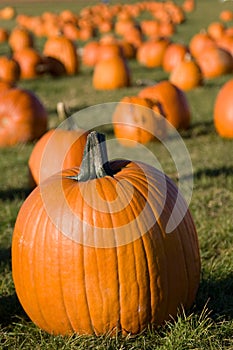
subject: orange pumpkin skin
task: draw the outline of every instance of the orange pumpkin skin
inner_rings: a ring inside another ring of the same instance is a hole
[[[163,139],[166,135],[166,126],[164,117],[164,113],[160,105],[155,103],[150,100],[136,96],[127,97],[122,98],[116,108],[113,114],[113,125],[114,133],[116,137],[120,143],[126,146],[136,146],[137,143],[145,144],[158,138]]]
[[[73,130],[53,129],[46,132],[36,143],[30,155],[28,163],[29,169],[29,181],[32,187],[33,187],[43,181],[50,176],[64,169],[72,168],[81,164],[84,148],[86,143],[87,133],[83,130]],[[54,157],[54,152],[56,152],[56,157]]]
[[[215,128],[217,132],[221,137],[228,138],[233,138],[233,101],[232,97],[233,91],[233,79],[231,79],[223,85],[218,94],[215,100],[214,109],[214,122]]]
[[[40,72],[38,68],[42,63],[43,62],[42,58],[40,54],[36,49],[32,48],[24,48],[24,49],[16,51],[13,56],[18,63],[20,67],[20,78],[23,79],[32,79],[40,76]]]
[[[12,272],[17,295],[23,307],[33,322],[46,331],[53,334],[104,334],[111,332],[121,331],[125,334],[137,334],[152,324],[158,326],[177,314],[177,309],[181,304],[187,309],[193,304],[199,283],[200,275],[200,261],[197,236],[193,220],[185,202],[181,197],[177,197],[177,189],[174,183],[162,173],[149,165],[122,160],[108,162],[115,175],[78,181],[67,176],[75,176],[82,171],[76,168],[64,171],[61,176],[57,175],[51,177],[33,190],[22,205],[16,221],[12,242]],[[170,234],[165,234],[165,228],[174,205],[178,198],[178,210],[184,210],[184,218]],[[67,217],[67,234],[62,233],[59,227]],[[112,211],[109,206],[117,199],[120,209]],[[52,222],[48,207],[55,210],[56,224]],[[143,226],[153,217],[154,224],[144,232]],[[70,218],[63,213],[65,203],[70,207]],[[78,217],[81,221],[76,225],[73,217]],[[94,246],[88,243],[93,239],[97,239]],[[162,201],[164,205],[159,216]],[[128,227],[122,232],[121,227]],[[95,188],[96,196],[92,195]]]
[[[137,60],[140,64],[149,68],[157,67],[161,67],[162,65],[164,55],[167,48],[169,44],[170,43],[168,39],[152,39],[150,40],[145,42],[138,48],[136,56],[137,56]]]
[[[226,50],[219,47],[213,47],[205,50],[201,53],[199,54],[197,58],[197,62],[199,65],[201,69],[202,73],[205,78],[213,78],[221,76],[225,74],[231,73],[233,68],[233,58],[230,52],[226,51]]]
[[[166,49],[165,53],[164,53],[162,65],[163,69],[167,72],[171,72],[177,65],[178,64],[184,59],[186,54],[188,54],[188,48],[186,45],[179,43],[171,43]]]
[[[54,36],[56,37],[51,37],[46,40],[43,50],[43,55],[46,56],[54,58],[61,62],[64,66],[68,75],[75,75],[79,70],[79,66],[80,64],[77,53],[76,48],[73,42],[69,39],[64,36]]]
[[[17,88],[10,88],[1,93],[0,116],[0,147],[12,146],[24,142],[29,142],[42,136],[42,134],[46,131],[48,118],[46,109],[36,95],[32,92],[28,90]]]
[[[130,86],[130,82],[131,76],[129,68],[127,64],[127,61],[120,56],[115,56],[117,57],[112,57],[108,59],[104,59],[97,62],[94,68],[92,82],[94,89],[99,90],[111,90],[119,88],[126,87]]]
[[[17,61],[16,61],[12,58],[10,58],[6,56],[1,56],[0,59],[0,80],[10,84],[15,84],[20,78],[20,67]]]
[[[155,84],[156,85],[146,87],[141,90],[138,95],[140,97],[151,99],[156,101],[160,103],[164,111],[166,118],[170,124],[177,129],[188,129],[190,125],[191,119],[191,111],[189,106],[188,101],[184,92],[173,84],[167,80],[163,80]]]
[[[183,60],[176,66],[170,74],[169,78],[170,82],[177,86],[179,88],[185,91],[187,91],[192,90],[192,89],[202,85],[203,81],[203,76],[201,70],[199,66],[195,61],[191,60]]]
[[[17,27],[13,28],[9,35],[8,42],[13,52],[20,50],[23,48],[28,47],[33,47],[34,45],[34,40],[32,35],[30,31],[25,28],[18,26],[20,27]]]

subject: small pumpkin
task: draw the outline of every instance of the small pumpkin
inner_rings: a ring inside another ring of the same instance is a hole
[[[6,28],[0,27],[0,43],[4,43],[8,41],[9,36],[9,32]]]
[[[20,69],[20,78],[23,79],[33,79],[38,77],[41,75],[40,68],[43,62],[42,57],[38,50],[37,50],[33,48],[23,48],[23,49],[16,51],[13,55],[14,60],[19,63]]]
[[[13,58],[12,58],[5,56],[0,56],[0,80],[13,85],[14,84],[18,82],[20,78],[20,66],[18,62]]]
[[[69,119],[68,120],[67,127],[48,130],[35,144],[33,148],[28,161],[29,175],[29,183],[31,188],[43,181],[50,176],[64,169],[71,168],[75,166],[80,166],[87,137],[87,131],[77,128],[75,124]],[[65,114],[65,118],[69,117],[67,112],[63,103],[58,104],[58,109],[62,108]],[[54,157],[54,153],[56,153],[56,157]]]
[[[125,160],[108,161],[104,135],[92,131],[88,136],[81,167],[67,170],[51,177],[35,188],[27,198],[20,209],[15,225],[12,241],[12,272],[16,293],[25,311],[34,323],[49,333],[67,335],[75,333],[100,335],[108,333],[138,334],[151,325],[158,326],[176,316],[179,307],[190,308],[194,302],[200,279],[200,259],[197,235],[194,222],[186,203],[173,182],[165,174],[153,167],[144,163]],[[174,226],[171,232],[166,234],[166,227],[172,214]],[[175,206],[177,210],[172,213]],[[182,220],[178,217],[182,214]]]
[[[153,85],[145,87],[139,92],[138,96],[141,97],[151,99],[155,101],[160,103],[163,109],[166,116],[167,121],[177,129],[188,129],[190,125],[191,121],[191,110],[186,96],[183,90],[182,90],[168,80],[163,80]]]
[[[216,97],[214,104],[214,122],[215,128],[218,134],[222,137],[229,138],[233,138],[233,98],[232,100],[233,92],[233,79],[231,79],[223,85],[219,91]]]
[[[124,145],[129,146],[134,146],[138,143],[145,144],[151,141],[158,139],[163,139],[166,135],[166,124],[163,111],[160,105],[148,99],[135,96],[126,96],[120,100],[115,109],[113,115],[113,125],[114,133],[119,142]]]
[[[138,48],[136,56],[137,60],[140,64],[149,68],[157,67],[161,67],[162,65],[164,55],[167,48],[170,42],[169,39],[165,38],[161,38],[159,39],[151,39],[142,43],[142,45]]]
[[[106,59],[100,60],[96,63],[94,68],[92,80],[92,84],[95,90],[111,90],[130,86],[131,82],[131,73],[126,59],[119,55]]]
[[[0,147],[12,146],[18,144],[18,143],[29,142],[38,138],[47,130],[47,125],[48,117],[46,109],[38,97],[31,91],[20,88],[9,88],[0,93],[1,102],[0,107]]]
[[[186,58],[182,61],[175,67],[174,68],[170,74],[169,79],[171,83],[172,83],[184,91],[188,91],[193,89],[203,84],[203,75],[201,70],[199,66],[195,61],[190,58]]]
[[[20,50],[26,47],[34,47],[34,38],[31,32],[27,29],[23,27],[19,26],[17,26],[12,29],[9,35],[8,42],[9,45],[12,51],[14,52],[18,50]]]
[[[164,70],[164,71],[170,73],[185,57],[185,55],[187,55],[189,51],[187,46],[185,44],[179,43],[177,43],[173,42],[175,43],[170,43],[166,49],[163,58],[162,66]]]
[[[51,57],[61,62],[64,66],[66,70],[66,74],[70,75],[74,75],[79,72],[80,64],[77,52],[77,50],[74,43],[69,39],[67,37],[60,35],[62,36],[49,37],[45,43],[44,46],[43,50],[43,54],[44,56]]]
[[[233,58],[230,52],[222,48],[218,47],[209,47],[211,48],[206,48],[203,52],[198,55],[196,60],[201,70],[204,77],[209,79],[218,77],[232,72],[233,66]]]

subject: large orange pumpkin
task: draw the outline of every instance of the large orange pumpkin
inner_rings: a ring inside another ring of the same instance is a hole
[[[119,103],[116,107],[113,114],[113,125],[114,133],[119,142],[124,145],[129,146],[134,146],[138,143],[145,144],[156,139],[163,139],[166,135],[166,124],[163,111],[161,106],[151,100],[143,98],[136,96],[126,96],[121,99]]]
[[[0,105],[0,147],[11,146],[23,142],[28,142],[38,138],[47,130],[47,122],[48,118],[46,109],[38,97],[31,91],[19,88],[11,88],[3,91],[0,95],[1,102]]]
[[[166,175],[155,168],[144,163],[124,160],[108,161],[106,157],[105,141],[95,132],[91,132],[88,136],[86,148],[81,168],[74,168],[49,178],[33,190],[21,207],[15,225],[12,242],[12,272],[17,295],[25,311],[35,324],[51,334],[102,334],[119,331],[124,333],[137,334],[152,324],[158,326],[176,315],[179,307],[190,308],[195,299],[200,277],[200,260],[197,235],[192,217],[186,203],[175,185]],[[166,227],[172,214],[173,226],[171,233],[166,233]],[[175,205],[177,209],[172,213]]]
[[[222,86],[215,100],[214,107],[214,123],[216,130],[220,136],[228,138],[233,138],[233,98],[232,100],[233,93],[233,79],[231,79]]]
[[[164,80],[159,82],[152,86],[148,86],[144,88],[137,94],[141,97],[151,99],[156,101],[160,103],[163,109],[167,119],[169,123],[178,129],[185,129],[189,128],[191,120],[191,110],[188,101],[184,92],[179,88],[173,84],[168,80]]]

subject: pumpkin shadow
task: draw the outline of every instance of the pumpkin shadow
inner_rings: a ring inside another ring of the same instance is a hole
[[[30,194],[31,190],[30,188],[11,188],[4,190],[0,190],[0,197],[2,201],[13,200],[18,199],[22,200],[26,199],[26,197]]]
[[[18,317],[21,317],[25,319],[28,319],[28,317],[24,311],[19,301],[15,292],[14,292],[10,295],[0,295],[0,326],[5,327],[15,322]],[[5,249],[1,248],[0,251],[0,265],[3,269],[7,264],[9,266],[11,263],[11,247]],[[10,269],[9,267],[6,268]]]
[[[229,320],[233,319],[233,297],[232,293],[233,287],[233,271],[223,278],[219,277],[214,278],[206,276],[201,281],[198,293],[196,300],[196,304],[197,310],[201,312],[206,305],[210,313],[210,317],[214,320],[221,318],[225,320]]]
[[[199,179],[203,176],[206,176],[212,178],[218,177],[224,175],[225,177],[233,175],[233,166],[223,166],[219,168],[212,168],[214,169],[209,168],[205,168],[201,169],[194,173],[194,177],[197,179]]]
[[[29,319],[27,315],[23,309],[17,297],[16,293],[6,296],[0,296],[0,324],[2,327],[6,327],[17,321],[20,317],[26,320],[30,320]]]
[[[180,133],[183,139],[184,138],[194,138],[198,136],[208,135],[216,132],[214,126],[213,121],[202,121],[200,122],[196,122],[192,124],[188,130],[181,130]]]

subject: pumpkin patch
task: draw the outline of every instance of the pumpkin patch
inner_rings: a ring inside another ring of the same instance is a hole
[[[232,344],[232,235],[233,171],[232,138],[233,1],[158,0],[125,2],[116,0],[95,2],[69,1],[18,1],[1,2],[0,9],[0,345],[5,349],[175,349],[230,349]],[[61,115],[58,106],[63,106]]]

